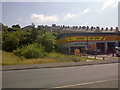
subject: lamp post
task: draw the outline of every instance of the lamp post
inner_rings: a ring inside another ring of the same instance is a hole
[[[88,49],[88,35],[86,31],[86,33],[87,41],[86,39],[87,47],[87,51]]]
[[[85,50],[85,54],[87,54],[88,48],[88,36],[87,32],[85,32],[86,40],[86,45],[87,45]]]

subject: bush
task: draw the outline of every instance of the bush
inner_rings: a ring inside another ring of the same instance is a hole
[[[29,59],[32,58],[41,58],[45,56],[46,54],[46,52],[44,52],[44,47],[41,45],[39,45],[36,43],[32,44],[30,44],[26,46],[23,46],[23,47],[13,51],[14,54],[18,56],[24,57]]]

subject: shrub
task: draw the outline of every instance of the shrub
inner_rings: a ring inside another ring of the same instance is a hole
[[[18,56],[24,57],[29,59],[32,58],[41,58],[45,56],[46,54],[46,52],[44,52],[44,47],[41,45],[39,45],[36,43],[32,44],[31,44],[21,47],[23,48],[18,48],[18,49],[13,51],[14,54]]]

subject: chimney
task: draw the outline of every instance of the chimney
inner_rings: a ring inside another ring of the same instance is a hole
[[[101,28],[101,31],[105,30],[103,29],[105,28]]]
[[[108,29],[108,27],[106,27],[106,32]]]
[[[113,27],[111,27],[110,30],[111,32],[113,29]]]

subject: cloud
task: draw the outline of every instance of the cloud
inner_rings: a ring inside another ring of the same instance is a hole
[[[22,21],[24,19],[19,18],[18,21]]]
[[[90,12],[91,9],[89,8],[87,8],[83,10],[82,13],[82,14],[86,14],[86,13]]]
[[[89,25],[89,23],[87,22],[83,25]]]
[[[112,7],[112,8],[117,7],[119,0],[105,0],[103,4],[102,10],[107,8]]]
[[[32,14],[31,16],[31,20],[36,23],[44,23],[55,22],[59,21],[59,19],[57,15],[51,16],[46,16],[42,14]]]
[[[64,16],[64,20],[65,20],[76,17],[77,15],[73,13],[68,13]]]

